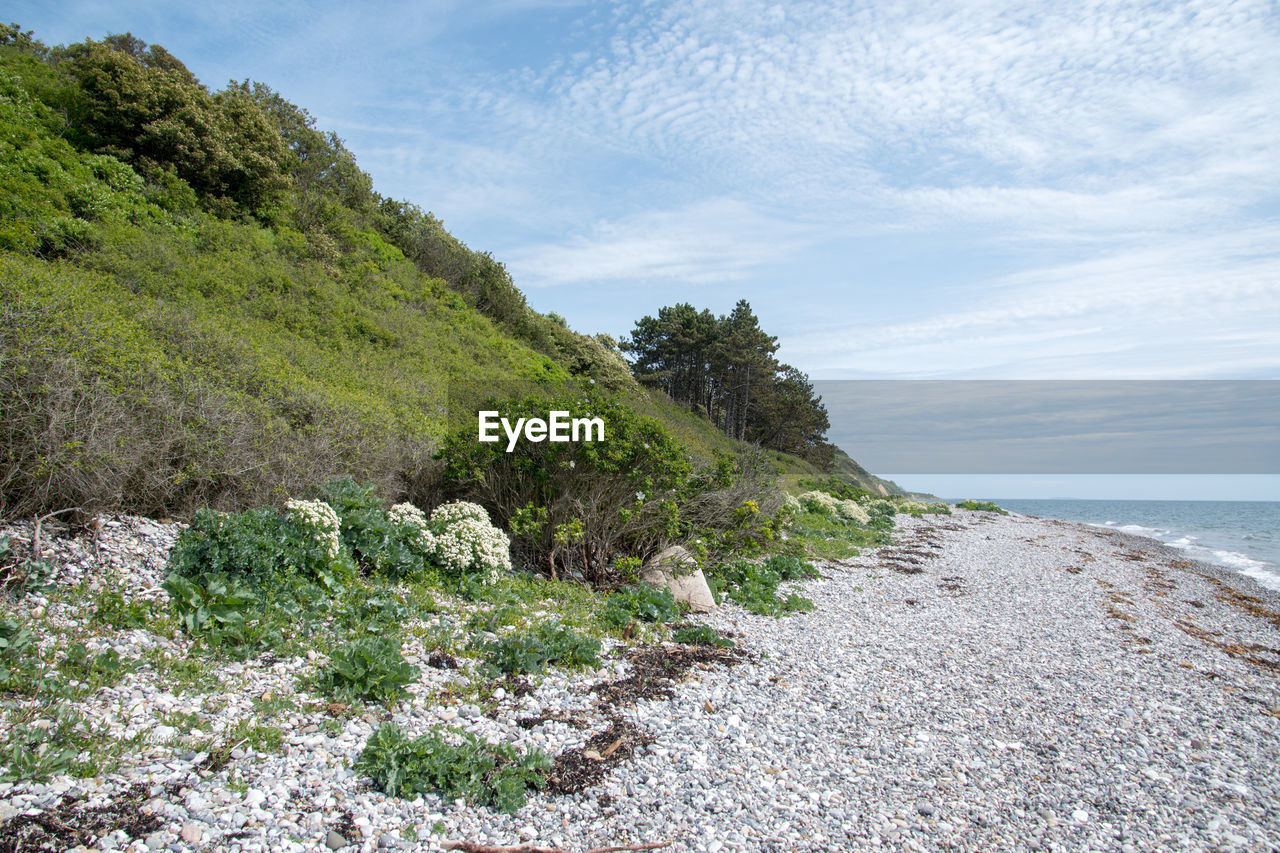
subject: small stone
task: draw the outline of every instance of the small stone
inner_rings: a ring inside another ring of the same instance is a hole
[[[1088,812],[1082,809],[1077,809],[1072,812],[1072,819],[1078,823],[1084,823],[1088,821],[1089,817]]]
[[[148,849],[153,851],[162,849],[166,844],[164,832],[154,832],[146,837],[145,842]]]
[[[326,835],[326,846],[332,850],[338,850],[347,846],[349,843],[346,838],[331,828]]]
[[[921,815],[927,817],[934,815],[935,810],[934,806],[926,800],[919,800],[916,805],[916,811]]]
[[[202,833],[200,825],[189,823],[184,825],[181,831],[181,838],[186,842],[190,844],[197,844],[201,841]]]

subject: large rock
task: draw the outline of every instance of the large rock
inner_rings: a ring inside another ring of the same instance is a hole
[[[715,608],[715,602],[704,575],[693,556],[683,547],[671,546],[661,552],[646,563],[640,574],[640,579],[651,586],[668,588],[676,600],[687,602],[694,611],[707,612]]]

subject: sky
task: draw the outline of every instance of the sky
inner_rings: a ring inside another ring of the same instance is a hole
[[[10,1],[7,16],[53,44],[126,31],[171,50],[211,87],[247,77],[267,83],[345,140],[381,193],[431,209],[461,240],[504,261],[535,309],[558,312],[578,331],[626,335],[637,318],[682,300],[723,314],[744,297],[781,345],[780,358],[821,379],[1278,379],[1280,374],[1280,9],[1275,2],[887,3],[715,0],[596,3],[544,0],[339,3]]]

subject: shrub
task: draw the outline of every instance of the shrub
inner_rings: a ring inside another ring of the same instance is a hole
[[[399,640],[393,637],[382,636],[359,639],[335,650],[330,657],[330,662],[321,672],[318,683],[322,692],[336,699],[349,702],[358,699],[385,701],[393,700],[405,694],[405,686],[415,681],[419,674],[418,668],[405,661],[401,653]]]
[[[824,491],[815,490],[802,494],[799,498],[799,503],[804,510],[863,525],[867,524],[871,520],[868,512],[854,499],[839,499]]]
[[[678,643],[700,645],[712,645],[729,648],[735,647],[733,641],[721,635],[709,626],[699,624],[684,626],[673,632],[673,640]]]
[[[700,540],[707,557],[714,559],[757,554],[776,539],[787,520],[783,507],[783,494],[777,487],[778,469],[767,454],[757,449],[751,449],[732,455],[716,450],[712,464],[697,469],[691,478],[680,506],[682,537],[686,540]]]
[[[335,511],[340,520],[341,538],[359,564],[372,572],[399,577],[421,571],[428,563],[428,547],[421,535],[423,529],[402,508],[395,516],[402,521],[393,520],[373,484],[360,485],[349,477],[329,482],[325,488],[326,501]]]
[[[551,664],[567,666],[599,666],[600,641],[579,634],[572,629],[553,622],[546,622],[529,631],[518,631],[504,636],[486,646],[491,664],[502,672],[508,674],[541,673]]]
[[[236,577],[259,589],[273,584],[283,576],[296,574],[318,582],[330,590],[335,589],[351,575],[351,557],[341,548],[335,549],[329,528],[314,526],[331,524],[324,512],[307,503],[305,509],[291,509],[288,518],[281,518],[269,507],[231,514],[208,510],[198,510],[189,528],[181,533],[170,556],[169,565],[171,572],[189,578],[213,575]]]
[[[523,755],[510,745],[490,745],[469,733],[436,729],[416,738],[409,738],[395,723],[384,723],[370,736],[355,765],[356,772],[370,777],[375,787],[391,796],[410,797],[427,793],[438,794],[446,800],[462,799],[512,814],[524,805],[526,788],[546,786],[545,774],[551,767],[550,758],[535,750]]]
[[[608,597],[606,606],[601,616],[601,622],[610,627],[621,627],[633,621],[652,623],[661,622],[669,622],[679,617],[680,609],[670,590],[666,588],[656,588],[643,583],[642,585],[627,587],[615,592]]]
[[[1006,515],[1009,513],[991,501],[980,501],[971,499],[967,499],[955,504],[959,508],[968,510],[994,512],[1002,515]]]
[[[485,583],[496,583],[499,572],[511,571],[511,542],[507,535],[491,524],[488,514],[480,505],[467,502],[454,502],[440,506],[432,513],[431,520],[437,532],[427,538],[433,559],[445,571],[455,575],[476,575]]]
[[[570,417],[600,417],[605,425],[603,441],[580,442],[520,441],[509,454],[504,443],[477,443],[474,420],[448,436],[441,451],[446,476],[492,512],[497,520],[512,531],[515,551],[528,563],[555,577],[562,573],[579,576],[599,587],[612,581],[612,561],[619,556],[648,553],[666,539],[681,533],[679,503],[685,498],[691,467],[683,451],[656,419],[639,415],[620,401],[592,393],[570,393],[487,401],[482,408],[496,410],[512,421],[521,417],[546,417],[550,410],[567,411]]]

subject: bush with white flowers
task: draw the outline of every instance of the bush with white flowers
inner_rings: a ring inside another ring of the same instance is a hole
[[[826,492],[815,490],[799,495],[799,502],[806,511],[831,516],[837,515],[839,511],[839,504],[838,500]]]
[[[853,500],[843,500],[838,502],[838,515],[846,520],[865,525],[871,520],[869,514],[863,507]]]
[[[823,491],[815,490],[802,494],[799,498],[800,505],[807,511],[826,515],[839,520],[849,521],[865,525],[870,521],[870,517],[866,510],[854,500],[841,500]]]
[[[309,531],[314,541],[323,545],[330,558],[337,559],[341,553],[342,545],[340,534],[340,523],[338,515],[328,503],[318,500],[308,501],[295,499],[287,501],[286,506],[289,518],[300,526]]]
[[[479,575],[484,583],[496,583],[500,572],[511,570],[510,539],[503,531],[492,525],[487,512],[477,504],[459,501],[437,507],[430,518],[436,531],[431,537],[431,553],[435,562],[448,571],[461,574]]]
[[[472,502],[462,501],[456,501],[438,506],[433,512],[431,517],[433,521],[447,523],[470,519],[487,525],[491,523],[487,511],[480,505]]]

